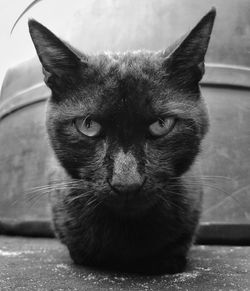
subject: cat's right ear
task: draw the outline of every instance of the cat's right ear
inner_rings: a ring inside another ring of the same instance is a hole
[[[29,27],[29,31],[36,50],[38,56],[43,67],[43,71],[45,78],[45,82],[52,90],[56,90],[59,88],[63,88],[66,84],[70,82],[74,76],[80,69],[83,65],[87,65],[83,58],[79,56],[68,46],[48,29],[44,26],[35,20],[32,19],[28,21]]]
[[[204,60],[205,56],[208,46],[213,27],[214,22],[216,14],[215,8],[212,8],[198,23],[186,36],[182,38],[177,46],[170,54],[164,55],[165,59],[164,64],[169,70],[174,77],[175,80],[179,80],[181,84],[189,86],[191,84],[197,84],[201,79],[204,73]]]

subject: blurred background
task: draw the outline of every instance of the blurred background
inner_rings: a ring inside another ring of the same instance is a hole
[[[250,223],[250,60],[250,0],[209,0],[205,1],[193,0],[84,0],[45,0],[41,1],[24,15],[10,36],[11,28],[22,11],[30,4],[31,0],[0,0],[0,34],[1,38],[0,55],[0,84],[2,83],[7,69],[9,69],[4,81],[0,98],[0,188],[1,192],[0,217],[20,219],[45,218],[49,216],[49,209],[46,197],[37,199],[35,206],[30,206],[30,202],[24,199],[25,195],[30,192],[36,192],[34,188],[47,184],[53,177],[53,170],[51,166],[51,153],[46,136],[44,124],[45,110],[45,103],[50,91],[42,83],[41,67],[35,55],[35,51],[28,32],[27,22],[28,18],[35,18],[65,40],[69,41],[72,45],[87,53],[103,51],[121,51],[143,49],[157,50],[164,49],[188,31],[214,6],[217,10],[217,16],[206,59],[206,73],[202,82],[202,91],[209,108],[211,124],[210,132],[204,142],[201,163],[202,171],[205,177],[204,184],[205,192],[203,222]]]
[[[248,0],[209,0],[205,1],[191,0],[135,0],[128,0],[124,1],[118,0],[88,0],[84,1],[78,0],[71,1],[67,0],[44,0],[39,2],[23,16],[10,36],[10,31],[15,21],[21,13],[32,1],[28,0],[0,0],[0,33],[1,37],[0,58],[1,63],[0,70],[0,84],[7,68],[31,57],[35,52],[28,33],[27,22],[28,18],[34,18],[49,28],[55,33],[79,48],[87,52],[110,50],[118,50],[139,49],[143,48],[156,50],[164,48],[188,31],[214,5],[217,9],[217,17],[207,61],[246,66],[250,66],[250,6]]]

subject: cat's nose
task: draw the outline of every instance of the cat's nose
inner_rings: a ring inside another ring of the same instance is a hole
[[[143,187],[144,183],[145,185],[146,178],[141,178],[140,180],[136,181],[132,181],[130,182],[126,181],[126,183],[122,183],[121,181],[113,179],[109,184],[113,191],[119,194],[135,194],[139,192]]]
[[[110,186],[114,192],[119,193],[127,193],[125,194],[137,193],[143,186],[145,182],[145,178],[139,173],[136,159],[131,152],[124,153],[121,149],[114,157],[114,163],[112,179],[108,181]]]

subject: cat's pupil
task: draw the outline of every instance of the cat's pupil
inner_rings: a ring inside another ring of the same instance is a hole
[[[88,130],[91,126],[92,122],[92,120],[90,118],[86,118],[84,122],[85,122],[85,125]]]
[[[160,126],[160,127],[164,127],[165,125],[165,124],[164,120],[160,119],[159,118],[158,122]]]

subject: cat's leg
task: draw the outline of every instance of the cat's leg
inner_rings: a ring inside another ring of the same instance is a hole
[[[178,241],[172,246],[167,246],[163,249],[156,255],[138,260],[131,266],[131,271],[137,273],[148,275],[172,274],[179,273],[184,271],[187,265],[187,255],[191,245],[193,236],[188,236],[188,238]]]
[[[186,267],[187,263],[187,259],[186,254],[182,254],[173,256],[172,255],[164,256],[159,257],[139,265],[135,268],[132,269],[133,272],[139,273],[145,275],[154,275],[171,274],[180,273],[184,271]]]

